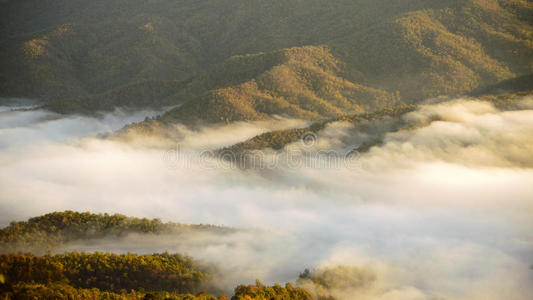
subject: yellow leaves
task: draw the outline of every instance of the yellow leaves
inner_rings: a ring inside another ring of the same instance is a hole
[[[24,53],[28,56],[32,58],[35,58],[43,55],[47,53],[47,49],[48,41],[45,39],[33,39],[24,43]]]
[[[68,34],[73,32],[74,24],[62,24],[58,26],[52,31],[38,38],[35,38],[25,42],[23,46],[23,50],[26,56],[32,58],[36,58],[44,55],[48,53],[48,49],[51,43],[50,41],[54,42],[54,39],[60,38]]]

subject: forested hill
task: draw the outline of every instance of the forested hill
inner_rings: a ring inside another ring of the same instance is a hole
[[[284,49],[306,46],[324,46],[331,50],[331,55],[341,63],[343,72],[335,75],[350,83],[391,95],[400,95],[403,102],[410,103],[435,95],[465,93],[475,89],[519,76],[532,73],[533,41],[533,3],[525,0],[405,0],[399,1],[379,0],[216,0],[149,0],[95,0],[27,0],[23,1],[5,0],[0,3],[0,96],[37,98],[46,101],[64,101],[65,109],[58,105],[53,108],[62,112],[104,110],[127,105],[138,106],[167,105],[199,100],[212,90],[235,86],[223,80],[211,83],[200,89],[182,89],[191,79],[234,56],[261,53],[271,53]],[[284,81],[300,81],[294,74],[285,74]],[[313,87],[309,90],[316,95],[321,91]],[[83,104],[68,107],[70,101]],[[265,72],[260,64],[253,69]],[[370,103],[374,98],[370,96],[365,100]],[[301,105],[301,109],[315,110]]]
[[[387,120],[390,124],[384,128],[385,132],[389,132],[397,130],[405,126],[404,122],[399,118],[403,115],[416,109],[416,105],[405,105],[392,108],[380,110],[370,113],[347,115],[340,117],[314,123],[309,126],[304,128],[290,129],[267,132],[259,135],[248,140],[220,150],[221,152],[226,151],[230,151],[235,154],[244,153],[248,151],[261,150],[269,148],[276,150],[282,149],[289,144],[299,141],[307,134],[312,134],[316,135],[326,128],[326,126],[335,122],[348,122],[360,127],[359,130],[366,128],[360,123],[367,123],[373,121]],[[372,125],[372,130],[375,134],[367,134],[368,142],[371,142],[382,137],[380,135],[376,136],[376,128]],[[354,149],[360,151],[362,149]]]
[[[215,285],[217,280],[210,271],[211,267],[202,266],[189,257],[167,253],[146,255],[126,254],[121,255],[106,253],[79,253],[74,252],[58,255],[35,256],[31,254],[20,254],[0,255],[0,298],[5,299],[56,299],[83,300],[87,299],[156,300],[230,300],[223,292],[214,293],[217,289]],[[289,283],[284,288],[278,284],[268,288],[257,281],[256,285],[240,285],[236,287],[232,300],[258,300],[271,299],[294,300],[335,300],[332,298],[312,298],[310,293]]]
[[[6,253],[20,251],[41,253],[47,250],[53,250],[68,242],[77,241],[84,241],[109,237],[120,238],[132,233],[153,235],[174,234],[209,232],[221,234],[234,232],[234,229],[209,225],[188,225],[170,222],[164,223],[158,219],[135,218],[117,214],[95,214],[86,212],[82,213],[70,211],[51,213],[41,216],[31,218],[27,221],[13,222],[8,226],[0,230],[0,253]]]
[[[308,127],[272,131],[258,135],[250,139],[219,150],[218,153],[222,153],[226,152],[243,155],[252,154],[256,150],[270,149],[279,150],[292,143],[300,141],[308,134],[312,134],[314,138],[318,137],[327,126],[335,122],[343,122],[352,124],[356,130],[364,133],[359,140],[359,146],[353,149],[361,153],[367,152],[374,146],[381,145],[385,134],[395,132],[401,130],[408,130],[414,128],[414,124],[407,122],[403,119],[404,115],[417,109],[417,105],[400,105],[395,107],[378,110],[371,113],[363,113],[351,114],[312,123]],[[528,77],[512,81],[489,88],[488,91],[500,91],[519,90],[515,93],[487,94],[470,99],[476,101],[484,101],[489,102],[497,108],[501,110],[509,110],[522,109],[520,104],[524,97],[533,95],[533,91],[530,87],[526,89],[524,83],[528,82],[532,77]]]
[[[8,255],[0,255],[0,264],[2,268],[2,272],[12,282],[34,282],[45,284],[63,281],[80,288],[97,288],[101,290],[119,293],[122,289],[127,291],[140,289],[153,290],[159,290],[182,293],[197,292],[201,283],[208,280],[209,274],[190,258],[175,254],[166,253],[153,255],[145,255],[125,254],[121,255],[98,253],[91,254],[75,252],[52,256],[48,255],[39,257],[30,254]]]
[[[164,234],[174,234],[173,238],[180,239],[179,234],[188,233],[193,235],[207,232],[222,235],[236,231],[228,228],[205,225],[185,225],[177,223],[164,223],[157,219],[142,219],[118,215],[83,213],[66,211],[50,213],[21,222],[14,222],[0,231],[0,291],[0,299],[68,299],[83,300],[87,299],[156,300],[230,300],[223,291],[229,289],[219,282],[224,274],[217,265],[210,264],[187,256],[173,253],[137,254],[133,253],[121,254],[94,252],[68,252],[52,255],[39,255],[31,252],[33,247],[53,247],[69,241],[83,241],[90,242],[97,238],[110,237],[120,244],[120,236],[132,233],[151,235]],[[284,287],[278,284],[268,287],[257,281],[255,285],[246,285],[230,286],[229,290],[234,290],[232,300],[257,300],[272,299],[295,300],[334,300],[330,298],[312,298],[308,291],[288,283]],[[247,282],[254,281],[251,277]]]
[[[269,53],[234,57],[205,75],[194,79],[180,94],[175,95],[177,103],[188,95],[196,95],[190,101],[165,113],[157,118],[129,126],[124,130],[146,133],[153,132],[160,128],[179,123],[190,125],[211,123],[259,120],[267,119],[278,116],[314,120],[326,119],[351,113],[371,111],[385,107],[391,107],[401,104],[398,96],[387,92],[347,81],[341,77],[343,72],[342,65],[331,53],[328,47],[306,46],[287,49]],[[217,82],[227,82],[219,88]]]

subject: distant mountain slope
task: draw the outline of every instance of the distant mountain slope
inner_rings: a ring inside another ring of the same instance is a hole
[[[478,87],[493,84],[519,75],[531,73],[533,65],[533,32],[531,26],[519,20],[509,7],[498,5],[509,1],[463,1],[464,3],[453,8],[422,10],[410,12],[362,31],[358,31],[349,39],[343,37],[333,42],[334,48],[343,54],[339,56],[351,66],[364,74],[366,80],[376,86],[380,86],[390,90],[398,90],[402,96],[412,99],[420,99],[434,96],[465,93]],[[515,1],[517,11],[531,9],[531,4],[526,5],[525,1]]]
[[[164,123],[184,122],[198,120],[210,122],[225,122],[263,119],[273,115],[281,115],[309,119],[314,119],[337,116],[345,113],[366,111],[378,107],[392,106],[400,101],[395,96],[386,92],[350,82],[342,78],[342,64],[331,53],[327,47],[312,47],[308,46],[287,49],[269,54],[262,54],[245,57],[237,57],[233,60],[247,59],[254,66],[256,60],[264,61],[264,56],[275,55],[278,59],[279,64],[273,64],[270,68],[240,84],[212,90],[178,108],[172,110],[162,116],[159,120]]]
[[[235,55],[264,52],[270,53],[283,48],[325,45],[329,47],[336,58],[345,64],[342,77],[350,82],[385,90],[392,94],[399,93],[403,101],[411,103],[429,97],[445,94],[459,94],[515,77],[532,73],[533,42],[532,3],[525,0],[404,0],[400,1],[378,0],[223,0],[217,1],[123,0],[45,0],[5,1],[0,4],[0,96],[13,96],[65,101],[104,94],[122,86],[146,80],[168,80],[183,81],[203,72]],[[129,104],[128,97],[111,97],[104,108]],[[135,105],[160,104],[159,95],[155,95],[148,100],[131,100]],[[186,95],[182,97],[193,98],[199,94]]]
[[[361,153],[366,152],[372,147],[380,144],[384,134],[404,129],[409,129],[412,124],[403,121],[402,116],[417,109],[417,105],[403,105],[395,107],[379,110],[369,113],[362,113],[343,116],[313,123],[308,127],[273,131],[264,133],[242,142],[223,149],[218,150],[218,153],[223,153],[229,151],[234,154],[244,154],[251,151],[269,149],[279,150],[290,144],[302,140],[302,138],[311,133],[318,136],[327,126],[335,122],[346,122],[351,123],[360,130],[364,131],[366,127],[361,124],[368,124],[372,121],[381,122],[378,127],[375,122],[373,126],[367,126],[366,139],[361,139],[360,144],[355,150]],[[487,94],[477,98],[477,100],[490,102],[499,109],[504,110],[522,109],[519,104],[523,97],[533,95],[533,91],[530,87],[529,91],[521,91],[516,93],[506,94]],[[506,86],[514,86],[517,84],[514,83]],[[521,83],[525,79],[518,81]]]
[[[140,108],[170,106],[181,102],[176,103],[171,97],[184,86],[183,82],[163,80],[148,79],[115,88],[103,93],[64,99],[53,100],[45,104],[43,108],[64,114],[72,113],[91,114],[100,111],[111,111],[118,107]]]
[[[145,27],[125,21],[93,25],[63,24],[56,27],[6,40],[0,44],[0,74],[1,78],[0,89],[3,95],[24,96],[44,100],[70,99],[82,96],[101,93],[123,85],[146,79],[181,80],[188,78],[197,68],[192,57],[151,30],[149,26]]]
[[[46,108],[63,113],[85,113],[101,110],[111,110],[118,106],[142,107],[181,104],[194,99],[211,90],[237,85],[256,77],[270,68],[282,63],[284,57],[280,53],[272,52],[272,53],[241,56],[235,56],[202,72],[184,81],[150,80],[144,80],[118,87],[103,93],[69,99],[59,99],[48,102]]]
[[[157,118],[129,126],[125,131],[148,133],[170,125],[179,123],[189,125],[212,123],[258,120],[271,118],[277,116],[315,120],[330,118],[357,112],[371,111],[385,107],[392,107],[401,103],[397,96],[377,89],[350,82],[342,78],[343,66],[331,53],[329,47],[310,46],[286,49],[269,53],[234,57],[204,75],[195,78],[179,93],[173,96],[175,102],[186,101],[187,95],[198,95],[182,105],[169,111]]]

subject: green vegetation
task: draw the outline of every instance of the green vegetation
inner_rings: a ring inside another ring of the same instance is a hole
[[[185,124],[243,121],[266,119],[274,115],[279,115],[307,119],[324,119],[342,115],[348,112],[359,112],[372,110],[376,108],[392,106],[399,103],[398,97],[383,91],[352,83],[340,77],[341,69],[340,62],[335,59],[327,47],[299,47],[263,54],[234,57],[207,74],[194,78],[181,94],[173,96],[177,103],[185,101],[186,95],[201,95],[155,119],[159,124],[149,121],[148,124],[136,125],[130,128],[140,130],[147,125],[165,125],[177,123],[187,123]],[[216,88],[221,85],[226,87]],[[232,86],[227,84],[237,84]]]
[[[223,294],[211,295],[202,290],[219,291],[213,284],[213,276],[219,272],[213,266],[201,265],[189,257],[167,253],[146,255],[128,254],[66,252],[62,254],[37,256],[29,253],[20,253],[0,254],[0,299],[102,299],[207,300],[230,300]],[[89,240],[106,236],[120,236],[131,232],[149,234],[177,233],[190,231],[194,232],[208,230],[223,234],[230,229],[205,225],[184,225],[176,223],[163,223],[157,219],[152,220],[135,218],[117,215],[82,213],[67,211],[48,214],[30,219],[26,222],[13,222],[1,231],[2,245],[4,249],[14,249],[22,243],[27,247],[22,250],[30,251],[32,247],[44,244],[54,245],[71,240]],[[257,281],[257,285],[241,286],[236,287],[234,299],[311,299],[306,291],[288,284],[284,288],[277,284],[269,288]]]
[[[176,103],[168,98],[173,95],[177,89],[181,88],[183,84],[175,81],[155,80],[145,80],[140,82],[129,84],[113,89],[101,94],[65,99],[54,100],[46,104],[44,108],[60,113],[80,113],[89,115],[99,111],[110,111],[118,107],[140,108],[147,107],[158,107],[174,105]]]
[[[176,254],[163,253],[147,255],[127,254],[66,252],[62,254],[38,256],[30,253],[22,253],[0,254],[0,299],[114,299],[131,300],[135,299],[174,300],[230,300],[224,293],[209,294],[220,289],[214,286],[218,272],[215,267],[197,263],[192,258]],[[116,215],[68,212],[52,213],[30,219],[26,222],[13,222],[1,231],[4,247],[22,241],[32,240],[32,235],[66,240],[72,238],[89,240],[98,236],[110,234],[119,235],[127,232],[158,233],[192,230],[193,226],[170,223],[162,223],[158,219],[150,220]],[[241,300],[264,300],[277,299],[288,300],[333,299],[331,298],[314,298],[305,290],[288,283],[283,287],[279,283],[269,287],[256,280],[256,285],[239,285],[234,290],[234,296],[230,299]],[[213,230],[212,226],[199,225],[194,228],[201,230]],[[214,228],[223,232],[227,230],[222,228]]]
[[[191,118],[213,122],[259,119],[281,112],[287,115],[311,119],[372,110],[388,106],[392,102],[415,103],[424,98],[446,94],[461,94],[506,80],[533,73],[533,27],[531,2],[524,0],[503,1],[493,0],[409,0],[392,2],[385,0],[272,0],[172,1],[168,0],[98,1],[79,0],[21,1],[8,0],[3,2],[0,17],[0,96],[33,97],[49,102],[49,108],[62,113],[78,112],[87,113],[126,105],[136,107],[187,104],[164,117],[167,122],[187,121]]]
[[[191,60],[172,45],[163,39],[154,36],[142,26],[124,20],[109,23],[87,24],[67,23],[51,28],[43,28],[38,31],[11,38],[0,42],[1,96],[19,96],[45,100],[70,100],[91,95],[97,95],[125,85],[149,79],[162,80],[183,80],[191,74],[191,67],[187,67]],[[135,101],[144,101],[138,94],[133,100],[123,96],[117,103],[108,103],[96,109],[106,109],[121,105],[124,102],[135,106]],[[156,105],[157,95],[150,99],[150,105]],[[97,96],[86,100],[102,100]],[[146,89],[152,88],[153,84],[147,84]],[[152,94],[148,89],[145,94]],[[117,100],[111,97],[107,100]]]
[[[188,256],[166,253],[146,255],[128,254],[66,252],[62,254],[38,256],[30,253],[22,253],[0,254],[0,299],[67,299],[178,300],[230,300],[216,286],[217,276],[223,275],[213,266],[200,264]],[[377,277],[372,271],[352,266],[337,266],[303,271],[295,283],[288,283],[283,286],[276,284],[267,287],[258,280],[252,285],[239,285],[234,288],[233,300],[336,300],[331,295],[331,291],[337,290],[364,289],[373,285]],[[13,222],[8,228],[25,228],[29,230],[20,230],[15,234],[22,236],[32,235],[37,226],[41,232],[53,232],[55,227],[64,234],[70,230],[79,232],[75,235],[93,238],[86,233],[90,228],[99,232],[113,231],[117,234],[131,231],[151,233],[180,230],[187,226],[174,223],[162,223],[156,219],[152,220],[140,219],[118,215],[67,212],[53,213],[33,218],[26,222]],[[351,121],[362,117],[348,116]],[[7,243],[11,243],[19,239],[12,239]]]
[[[133,290],[129,292],[123,291],[119,293],[108,292],[93,288],[89,289],[77,288],[62,282],[57,282],[46,285],[31,283],[18,283],[12,286],[7,290],[2,291],[2,299],[10,300],[13,299],[50,299],[87,300],[85,299],[96,300],[102,299],[111,300],[216,300],[216,297],[202,293],[196,295],[192,294],[181,294],[165,292],[141,292]],[[217,299],[224,300],[228,300],[228,298],[223,296]]]
[[[313,299],[309,293],[303,289],[293,287],[293,285],[289,283],[284,287],[278,284],[271,287],[264,286],[260,281],[256,281],[256,285],[241,285],[235,288],[235,296],[231,299],[240,300],[267,300],[271,299],[288,300],[311,300]]]
[[[388,90],[398,90],[404,98],[416,100],[441,95],[449,95],[466,93],[478,87],[488,85],[520,75],[531,73],[532,42],[531,25],[521,23],[511,12],[500,6],[498,1],[464,1],[444,8],[435,8],[412,11],[377,25],[363,32],[356,32],[350,40],[354,42],[348,45],[343,39],[338,41],[338,48],[345,52],[339,56],[355,69],[365,74],[366,80],[374,85],[383,87]],[[355,51],[359,55],[352,55]]]
[[[118,300],[133,299],[142,299],[143,294],[134,292],[117,294],[119,293],[104,292],[94,288],[92,289],[77,289],[65,283],[58,282],[47,285],[31,283],[18,283],[11,286],[3,286],[1,292],[2,298],[7,300],[16,299],[71,299],[76,300],[89,299],[93,300],[102,299]]]
[[[151,292],[131,290],[130,292],[122,291],[119,293],[105,291],[95,288],[88,289],[80,288],[76,288],[64,282],[55,282],[47,285],[35,283],[27,283],[21,282],[9,287],[5,285],[0,288],[0,292],[4,299],[69,299],[82,300],[86,299],[133,300],[222,300],[230,300],[224,293],[217,297],[203,292],[195,294],[181,294],[164,291],[149,291]],[[245,286],[241,285],[235,288],[235,295],[230,299],[239,300],[268,300],[272,299],[287,300],[309,300],[313,299],[308,292],[301,288],[295,288],[289,283],[284,287],[278,284],[271,287],[264,286],[259,281],[257,284]],[[333,300],[333,298],[325,298],[323,297],[318,300]]]
[[[60,281],[67,282],[77,288],[95,288],[106,291],[117,292],[125,290],[139,289],[185,293],[198,291],[200,285],[208,281],[209,275],[191,259],[177,254],[162,253],[164,254],[142,255],[129,254],[119,255],[115,254],[95,253],[90,254],[74,252],[51,256],[47,255],[39,257],[31,254],[20,254],[0,255],[0,265],[4,275],[11,284],[22,282],[43,284],[45,285]]]
[[[222,234],[232,232],[232,229],[208,225],[187,225],[176,223],[164,223],[158,219],[153,220],[128,217],[118,214],[111,215],[105,214],[94,214],[87,212],[83,213],[68,211],[51,213],[41,216],[32,218],[27,221],[13,222],[8,226],[0,230],[0,253],[6,253],[20,251],[40,252],[53,250],[68,242],[79,240],[88,240],[109,237],[121,237],[130,233],[147,234],[178,234],[190,232],[214,232]]]
[[[329,124],[340,121],[352,123],[356,126],[361,124],[361,122],[366,121],[393,120],[393,122],[385,127],[386,131],[368,140],[362,142],[356,149],[360,154],[369,151],[372,147],[382,145],[384,134],[404,129],[410,129],[413,125],[402,120],[401,116],[417,109],[417,105],[399,105],[399,106],[378,110],[371,113],[362,113],[347,115],[322,121],[315,122],[307,127],[272,131],[261,134],[248,140],[220,150],[217,152],[243,153],[270,148],[276,150],[282,149],[287,145],[298,141],[307,133],[313,133],[318,134]],[[524,89],[525,91],[508,94],[489,94],[473,98],[482,101],[486,101],[491,103],[497,108],[501,110],[508,110],[523,109],[521,102],[525,96],[529,96],[533,94],[528,85],[532,76],[527,76],[497,85],[488,89],[490,91],[494,91],[519,90]],[[370,129],[375,131],[375,127]]]

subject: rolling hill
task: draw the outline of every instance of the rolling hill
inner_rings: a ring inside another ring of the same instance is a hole
[[[0,229],[0,253],[10,253],[21,251],[39,253],[54,250],[69,242],[85,240],[94,240],[109,237],[116,239],[131,234],[159,235],[168,234],[177,235],[190,232],[210,232],[222,234],[235,231],[233,229],[208,225],[190,225],[175,223],[164,223],[157,219],[152,220],[129,217],[117,214],[112,215],[104,214],[82,213],[70,211],[51,213],[41,216],[31,218],[27,221],[13,222],[7,227]]]
[[[341,116],[350,113],[371,111],[385,107],[391,107],[401,104],[398,96],[381,90],[348,81],[342,77],[344,71],[343,64],[334,57],[328,47],[309,46],[305,47],[297,47],[266,53],[233,57],[204,74],[194,78],[177,94],[171,97],[173,103],[185,103],[156,118],[128,126],[123,132],[133,132],[147,134],[155,133],[174,124],[180,123],[192,126],[200,124],[271,119],[276,116],[314,120],[319,120]],[[194,98],[187,99],[188,95]]]
[[[191,100],[182,106],[174,109],[160,117],[160,121],[164,123],[171,123],[198,120],[210,122],[226,122],[263,119],[273,115],[282,115],[307,119],[313,119],[336,116],[348,112],[366,111],[379,107],[392,106],[399,102],[396,96],[380,90],[350,82],[342,78],[342,64],[331,53],[327,47],[308,46],[286,49],[272,53],[235,57],[231,59],[228,64],[234,64],[233,60],[239,61],[244,60],[248,64],[254,66],[258,65],[257,61],[270,61],[270,57],[275,58],[273,63],[265,70],[239,84],[210,90]],[[233,72],[220,72],[220,76],[232,78]],[[221,69],[230,70],[226,63]]]

